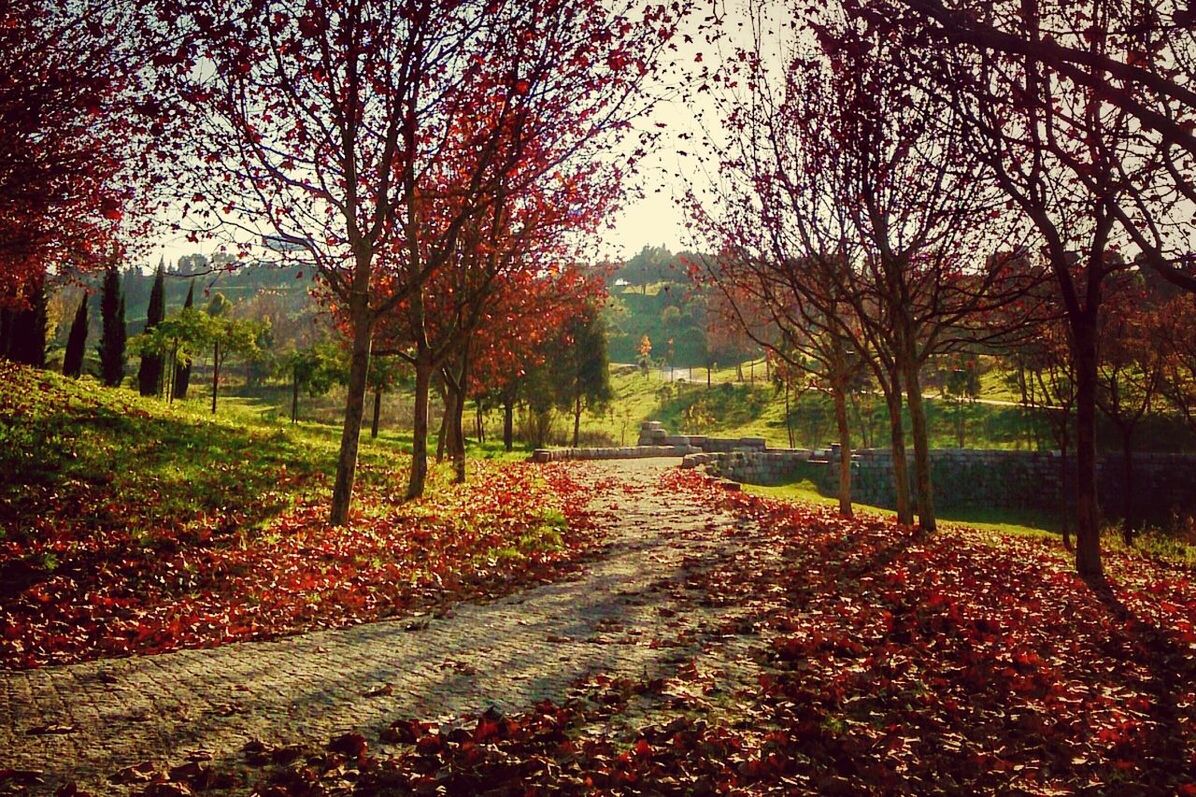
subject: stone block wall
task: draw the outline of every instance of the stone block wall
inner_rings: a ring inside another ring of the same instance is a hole
[[[947,507],[995,507],[1055,512],[1064,504],[1071,505],[1076,475],[1074,457],[1064,463],[1057,452],[951,449],[930,452],[936,506]],[[1196,455],[1143,453],[1134,455],[1134,510],[1139,517],[1158,522],[1170,521],[1174,515],[1196,514]],[[853,498],[863,503],[888,507],[895,506],[891,451],[885,450],[858,451],[853,459]],[[1105,454],[1098,461],[1098,491],[1104,513],[1111,516],[1121,515],[1124,505],[1124,482],[1121,456]],[[817,481],[820,491],[832,495],[837,487],[837,472],[833,466],[821,469]],[[913,465],[911,453],[908,460],[913,494]]]
[[[642,423],[637,446],[689,446],[706,451],[718,451],[725,452],[745,450],[763,450],[767,448],[766,439],[757,437],[731,438],[714,438],[703,435],[669,435],[660,421],[650,421]]]
[[[766,450],[708,451],[687,455],[680,466],[684,468],[704,467],[712,475],[744,483],[765,485],[778,484],[794,480],[801,469],[810,463],[813,452],[805,449],[770,449]]]
[[[531,459],[536,462],[546,462],[570,460],[590,460],[629,459],[663,457],[684,457],[700,450],[689,445],[660,445],[654,446],[620,447],[606,448],[582,448],[538,449],[533,452]]]
[[[683,457],[682,467],[703,467],[714,476],[745,483],[767,485],[811,478],[824,495],[834,495],[838,484],[838,446],[820,452],[803,449],[769,449],[762,438],[718,438],[696,435],[669,435],[660,422],[644,422],[637,447],[537,450],[532,459],[543,462],[567,459],[612,459],[654,457]],[[1069,459],[1065,469],[1057,452],[949,449],[930,453],[936,506],[1026,509],[1054,513],[1071,498],[1076,477],[1074,459]],[[1133,492],[1137,516],[1162,524],[1177,516],[1196,515],[1196,454],[1137,454],[1134,458],[1135,482]],[[871,448],[853,454],[853,498],[860,503],[889,507],[895,506],[891,451]],[[1120,515],[1124,505],[1124,482],[1121,456],[1105,454],[1098,463],[1098,488],[1105,514]],[[911,495],[914,474],[910,452]]]

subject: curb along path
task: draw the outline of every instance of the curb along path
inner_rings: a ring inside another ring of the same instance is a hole
[[[236,761],[245,742],[322,742],[339,733],[361,730],[375,745],[379,731],[399,716],[442,721],[494,705],[507,712],[522,709],[543,698],[561,700],[573,680],[595,671],[639,677],[674,665],[700,649],[703,629],[715,627],[722,610],[685,599],[687,571],[713,564],[728,548],[721,532],[737,523],[731,515],[681,503],[656,485],[675,459],[587,463],[583,477],[593,494],[591,508],[603,512],[607,543],[596,559],[571,579],[520,592],[487,604],[457,604],[444,618],[409,617],[277,640],[0,674],[0,769],[43,770],[42,780],[29,793],[52,793],[54,785],[70,779],[101,794],[120,791],[107,779],[120,768],[149,761],[163,769],[185,762],[189,753],[202,750],[220,761]]]

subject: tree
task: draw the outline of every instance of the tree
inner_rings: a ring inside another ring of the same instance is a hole
[[[1196,296],[1175,296],[1158,311],[1159,336],[1163,342],[1164,374],[1160,391],[1170,404],[1179,411],[1191,429],[1196,430]]]
[[[1162,328],[1157,317],[1158,308],[1153,306],[1138,273],[1121,273],[1110,279],[1108,295],[1102,306],[1096,401],[1101,411],[1118,430],[1122,446],[1123,503],[1122,534],[1127,546],[1133,543],[1136,530],[1136,512],[1133,462],[1134,434],[1141,421],[1152,408],[1163,380],[1167,342],[1160,333]]]
[[[966,431],[966,422],[964,414],[964,407],[974,404],[979,394],[980,387],[978,363],[974,354],[954,355],[949,358],[940,378],[941,397],[954,407],[954,422],[957,446],[961,449],[965,447]]]
[[[211,322],[207,328],[206,341],[212,349],[213,374],[211,396],[211,413],[216,414],[218,392],[221,367],[230,354],[249,357],[256,356],[259,350],[257,345],[264,324],[253,321],[234,318],[230,315],[231,304],[222,293],[215,293],[205,311]]]
[[[120,237],[135,226],[128,211],[141,207],[135,188],[146,171],[137,135],[145,126],[130,124],[138,82],[134,71],[146,54],[126,35],[131,4],[89,0],[67,3],[44,0],[12,0],[0,6],[0,150],[5,154],[0,165],[0,304],[20,294],[23,285],[53,270],[88,269],[100,266]]]
[[[252,357],[259,353],[257,343],[266,322],[234,318],[230,312],[231,305],[222,293],[215,293],[205,311],[187,308],[161,321],[137,337],[136,346],[143,356],[150,355],[161,358],[174,357],[176,363],[193,360],[199,353],[208,350],[212,352],[213,374],[211,397],[211,410],[214,415],[217,408],[217,400],[221,368],[229,355]]]
[[[497,197],[496,187],[516,172],[531,180],[553,172],[565,159],[587,160],[621,133],[643,80],[674,28],[664,6],[618,9],[579,0],[435,0],[373,0],[349,4],[309,4],[299,11],[246,0],[157,0],[182,40],[198,46],[179,48],[186,57],[177,67],[172,113],[186,128],[179,137],[193,145],[184,204],[200,214],[192,228],[224,227],[244,252],[263,234],[266,247],[304,259],[319,272],[326,297],[346,319],[351,355],[344,424],[331,509],[332,523],[346,522],[354,481],[374,327],[378,319],[403,304],[420,317],[423,286],[456,252],[461,229]],[[416,449],[426,448],[427,388],[435,368],[416,318]],[[423,477],[417,452],[412,486]]]
[[[1018,63],[1048,86],[1067,95],[1083,95],[1120,118],[1133,120],[1120,142],[1122,158],[1132,166],[1118,170],[1119,193],[1114,197],[1100,188],[1100,175],[1088,172],[1084,159],[1059,158],[1090,193],[1105,193],[1106,210],[1141,253],[1143,264],[1159,273],[1166,280],[1189,291],[1196,291],[1196,264],[1186,232],[1190,203],[1196,200],[1193,166],[1196,161],[1196,92],[1192,87],[1196,11],[1182,0],[1147,3],[1104,2],[1075,4],[1048,2],[959,3],[948,7],[939,0],[900,0],[894,3],[870,2],[859,10],[875,20],[886,19],[909,37],[906,43],[932,51],[947,45],[994,56],[1007,63]],[[1017,97],[1048,112],[1044,92],[1034,91]],[[1067,35],[1041,33],[1048,25]],[[1087,126],[1083,113],[1071,121]],[[1047,137],[1052,146],[1061,139]]]
[[[591,301],[597,288],[579,269],[568,268],[523,275],[525,279],[513,284],[504,285],[484,324],[480,326],[472,343],[471,394],[476,397],[494,396],[503,409],[503,443],[507,451],[513,450],[515,406],[535,392],[541,367],[552,354],[557,331]]]
[[[9,325],[7,333],[7,357],[13,361],[40,368],[45,367],[47,318],[47,301],[45,279],[45,275],[31,279],[22,296],[23,306],[18,305],[11,310]]]
[[[371,439],[378,438],[382,397],[384,393],[392,391],[402,382],[406,374],[398,357],[381,357],[375,356],[371,361],[369,376],[369,386],[374,395],[371,425]]]
[[[91,294],[84,292],[70,329],[63,361],[63,374],[77,378],[81,375],[85,351],[88,328],[88,302]]]
[[[313,397],[326,394],[334,384],[345,382],[346,366],[343,349],[328,341],[318,341],[307,347],[293,350],[283,359],[281,364],[292,383],[291,424],[298,423],[299,409],[299,398],[301,390]]]
[[[949,46],[923,28],[909,34],[920,38],[921,68],[909,71],[912,78],[950,101],[972,148],[981,158],[1010,203],[1028,221],[1041,243],[1039,249],[1056,286],[1074,366],[1076,394],[1076,569],[1082,576],[1099,583],[1103,578],[1099,539],[1099,505],[1096,481],[1096,424],[1101,311],[1107,279],[1128,265],[1118,250],[1125,244],[1116,210],[1127,197],[1127,186],[1151,179],[1158,169],[1135,153],[1131,143],[1135,135],[1128,112],[1105,99],[1106,90],[1090,81],[1065,81],[1035,58],[1023,54]],[[1105,2],[1090,0],[1079,5],[1057,2],[1035,3],[1024,16],[1019,4],[987,4],[979,11],[1016,23],[1021,36],[1039,49],[1061,42],[1089,52],[1097,59],[1133,59],[1138,45],[1130,38],[1108,35]],[[1068,22],[1083,12],[1094,24],[1078,30]]]
[[[647,375],[651,364],[652,343],[648,335],[644,334],[641,338],[637,347],[638,363],[641,372]]]
[[[189,388],[192,364],[192,360],[189,356],[179,359],[176,349],[172,395],[172,399],[186,399]],[[183,311],[192,310],[194,303],[194,279],[189,285],[188,292],[183,307]],[[180,268],[182,268],[182,263],[180,259]]]
[[[912,58],[866,20],[850,16],[851,2],[799,4],[810,39],[797,34],[776,54],[764,36],[768,9],[754,5],[754,42],[737,50],[714,76],[703,73],[700,80],[725,88],[714,97],[727,137],[714,145],[718,181],[708,205],[691,193],[696,224],[721,254],[709,262],[709,277],[747,285],[762,314],[782,329],[772,346],[809,352],[799,341],[812,330],[830,335],[841,351],[864,356],[888,404],[893,467],[899,521],[912,523],[902,419],[907,408],[911,426],[919,525],[928,532],[936,528],[927,423],[921,384],[922,367],[935,355],[1001,333],[980,320],[1017,300],[1026,286],[1009,275],[1006,259],[984,256],[1003,232],[991,213],[998,195],[935,93],[911,89],[905,79]]]
[[[139,391],[143,397],[159,394],[163,370],[163,360],[161,356],[143,351],[138,374]],[[148,306],[144,331],[149,332],[165,318],[164,262],[160,259],[155,275]]]
[[[1059,451],[1059,481],[1062,498],[1059,517],[1065,548],[1070,551],[1074,548],[1071,539],[1071,515],[1068,504],[1071,464],[1072,460],[1069,455],[1074,439],[1074,414],[1076,398],[1076,384],[1074,363],[1070,355],[1066,324],[1058,316],[1039,320],[1033,327],[1033,334],[1018,346],[1007,349],[1007,355],[1024,375],[1019,377],[1023,404],[1034,411],[1034,417],[1045,417]]]
[[[580,441],[580,421],[584,408],[592,412],[608,403],[613,396],[610,383],[605,326],[597,306],[590,306],[585,313],[575,317],[565,330],[559,355],[553,362],[553,379],[556,385],[561,406],[573,414],[572,446],[577,447]]]
[[[641,292],[646,295],[647,284],[666,281],[673,276],[674,257],[667,247],[645,245],[638,253],[628,260],[618,272],[629,284],[641,286]]]
[[[101,297],[101,315],[102,327],[101,342],[98,348],[102,382],[109,387],[118,387],[124,378],[126,335],[123,293],[120,288],[120,275],[115,263],[111,260],[105,271]]]

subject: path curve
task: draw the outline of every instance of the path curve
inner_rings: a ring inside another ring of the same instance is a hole
[[[253,738],[269,743],[318,742],[350,730],[365,731],[372,742],[387,723],[402,716],[446,720],[492,706],[517,711],[545,698],[562,699],[573,680],[596,671],[637,676],[662,670],[691,655],[704,642],[700,630],[716,627],[721,610],[685,600],[686,573],[727,553],[722,530],[739,521],[716,510],[682,504],[657,484],[676,459],[588,462],[582,474],[593,494],[592,508],[604,513],[608,542],[599,557],[571,579],[534,588],[485,604],[458,604],[446,618],[392,620],[262,642],[0,674],[0,768],[44,770],[42,780],[29,793],[51,793],[56,784],[70,779],[101,793],[120,793],[107,779],[120,768],[150,760],[164,768],[182,763],[191,751],[203,750],[224,761],[236,760],[243,745]],[[30,735],[37,726],[62,726],[71,732]],[[366,696],[390,684],[389,694]]]

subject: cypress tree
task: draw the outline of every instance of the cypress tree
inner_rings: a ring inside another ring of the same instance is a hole
[[[177,366],[175,372],[174,391],[173,396],[178,399],[185,399],[188,391],[191,372],[191,360],[188,358],[185,363]],[[194,281],[191,281],[184,305],[184,309],[189,309],[193,307],[194,297]]]
[[[144,329],[147,333],[165,318],[164,284],[164,262],[160,259],[155,275],[147,311],[147,319]],[[143,353],[138,374],[138,382],[140,394],[146,396],[157,394],[163,368],[162,357]]]
[[[124,322],[125,308],[123,295],[120,289],[120,275],[114,263],[107,267],[103,284],[101,299],[102,338],[98,349],[100,361],[102,382],[107,386],[114,387],[119,386],[124,377],[126,332]]]
[[[13,361],[41,368],[45,366],[47,313],[44,276],[38,278],[29,297],[27,307],[13,314],[9,335],[8,357]]]
[[[63,362],[63,374],[77,378],[81,375],[88,329],[88,306],[89,294],[85,293],[81,301],[70,329]]]
[[[0,308],[0,357],[7,357],[9,348],[11,324],[13,313],[6,305]]]

